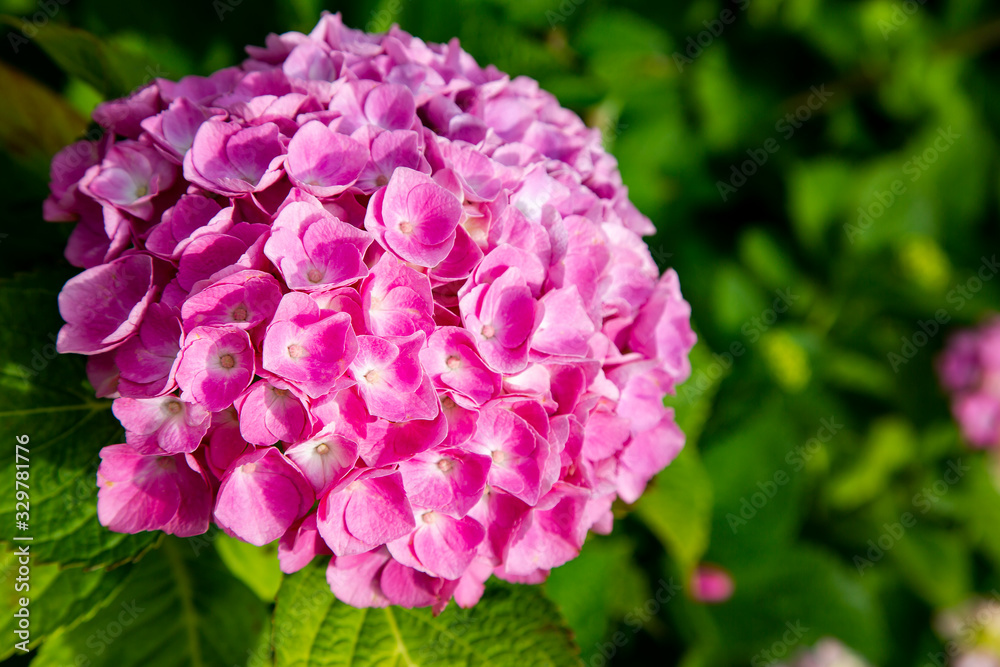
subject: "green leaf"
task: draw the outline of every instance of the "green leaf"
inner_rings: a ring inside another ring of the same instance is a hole
[[[31,642],[28,646],[33,647],[57,630],[67,630],[92,617],[120,591],[130,572],[130,565],[108,570],[89,571],[79,567],[65,568],[53,564],[47,565],[32,564],[28,578],[18,576],[19,558],[14,552],[6,551],[3,555],[3,579],[10,584],[4,586],[0,601],[0,611],[4,619],[0,627],[5,637],[12,637],[18,621],[13,615],[20,607],[19,600],[24,597],[30,600]],[[12,655],[15,651],[12,641],[0,649],[0,660]],[[19,590],[15,587],[25,584],[31,588]]]
[[[887,489],[894,473],[913,459],[916,449],[917,435],[911,423],[901,417],[885,417],[873,425],[860,455],[855,459],[850,467],[830,481],[826,491],[830,504],[840,511],[850,511],[862,506]]]
[[[255,546],[220,533],[215,539],[214,543],[220,557],[231,572],[253,590],[263,601],[270,602],[274,600],[281,584],[282,574],[277,556],[276,543],[260,547]]]
[[[968,519],[964,528],[972,543],[980,547],[996,568],[1000,566],[1000,532],[996,528],[1000,523],[1000,495],[991,473],[984,463],[984,457],[970,457],[962,459],[970,465],[971,470],[967,475],[964,484],[956,489],[956,498],[961,504],[960,513]]]
[[[291,0],[278,4],[278,9],[281,14],[284,25],[288,25],[290,29],[296,30],[307,33],[314,27],[323,9],[323,2],[319,0]],[[365,26],[355,26],[361,28]]]
[[[357,609],[336,600],[330,592],[325,579],[325,563],[312,565],[285,579],[279,592],[273,623],[276,667],[364,667],[378,665],[409,667],[422,665],[475,667],[480,666],[554,667],[582,665],[569,631],[554,605],[544,597],[538,587],[490,581],[481,602],[471,609],[463,610],[452,604],[436,618],[429,609],[410,609],[394,606],[381,609]]]
[[[843,565],[828,552],[813,547],[797,546],[772,555],[766,559],[745,559],[734,569],[735,591],[731,601],[709,609],[726,641],[717,649],[745,662],[749,658],[754,665],[768,661],[759,653],[784,640],[786,649],[814,644],[822,636],[834,636],[865,656],[874,664],[883,664],[887,637],[883,613],[875,597],[860,584],[857,574]]]
[[[799,240],[810,249],[819,250],[823,239],[830,225],[840,218],[845,209],[844,191],[848,188],[853,178],[850,166],[845,162],[834,159],[827,159],[814,162],[802,164],[790,172],[789,201],[789,213]]]
[[[759,317],[762,311],[766,309],[770,302],[759,287],[742,267],[732,263],[727,263],[716,268],[712,284],[712,302],[713,314],[720,328],[728,335],[738,335],[742,326],[751,321],[753,317]]]
[[[86,127],[86,120],[54,92],[22,73],[0,62],[0,95],[5,101],[0,107],[0,144],[5,152],[43,178],[47,176],[49,163],[53,155],[64,146],[82,135]]]
[[[752,415],[734,424],[724,433],[703,442],[705,466],[715,491],[709,559],[729,567],[735,561],[756,557],[766,552],[783,552],[796,533],[806,508],[799,502],[809,471],[806,463],[820,456],[820,452],[805,452],[801,449],[808,437],[801,437],[789,417],[788,408],[783,399],[773,394],[755,397],[755,409]]]
[[[883,399],[891,398],[896,387],[890,367],[881,360],[874,360],[869,356],[856,352],[827,346],[825,354],[821,357],[819,370],[824,380],[832,385]]]
[[[791,260],[789,254],[766,230],[754,228],[744,232],[739,239],[739,255],[742,261],[754,274],[760,282],[770,288],[787,288],[791,285],[801,285],[802,279]]]
[[[13,481],[16,470],[15,449],[15,437],[28,435],[29,489],[30,500],[28,528],[22,535],[34,537],[31,546],[34,563],[56,562],[96,567],[122,562],[137,556],[154,541],[155,534],[126,535],[112,532],[99,524],[96,514],[96,473],[101,447],[124,441],[121,427],[110,411],[111,401],[93,399],[93,390],[86,383],[83,357],[56,354],[53,341],[62,322],[56,310],[56,297],[64,275],[26,276],[0,283],[0,320],[5,324],[0,331],[0,442],[0,476]],[[0,487],[0,525],[15,527],[15,490],[14,483]],[[0,543],[11,543],[9,533],[0,536]]]
[[[170,538],[136,564],[126,584],[109,604],[92,618],[71,630],[54,636],[42,645],[32,667],[62,667],[79,664],[78,656],[86,656],[91,667],[208,667],[243,663],[266,626],[267,608],[243,583],[231,576],[213,551],[208,549],[197,556],[186,541]]]
[[[68,74],[76,76],[91,85],[108,99],[124,96],[148,82],[157,70],[142,54],[108,44],[89,32],[73,27],[49,21],[43,30],[38,30],[33,40]],[[23,22],[13,16],[0,16],[0,21],[19,29]]]
[[[713,501],[712,483],[696,449],[687,445],[678,456],[667,468],[657,475],[654,481],[635,505],[638,515],[679,563],[687,576],[697,564],[707,547],[711,528]]]
[[[608,633],[612,622],[625,616],[630,610],[640,607],[648,597],[647,585],[643,575],[632,558],[636,546],[617,533],[610,536],[590,536],[578,557],[552,571],[545,584],[546,593],[559,607],[573,631],[585,662],[590,664]]]
[[[897,540],[887,553],[898,566],[900,571],[915,591],[935,607],[944,607],[957,604],[971,593],[971,559],[964,542],[956,537],[953,531],[919,523],[907,529],[904,535]]]

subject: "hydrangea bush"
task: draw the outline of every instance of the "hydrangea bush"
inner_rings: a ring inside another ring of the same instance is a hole
[[[1000,447],[1000,318],[996,316],[977,328],[960,331],[952,336],[945,351],[938,361],[938,370],[942,384],[952,397],[952,411],[966,439],[976,447],[989,448]]]
[[[695,341],[675,272],[660,274],[642,238],[655,228],[630,202],[613,157],[601,147],[601,137],[531,80],[480,67],[457,43],[430,45],[396,28],[381,36],[354,31],[328,13],[310,34],[273,35],[240,66],[176,82],[158,79],[129,97],[99,105],[93,118],[107,130],[102,140],[73,144],[55,157],[45,215],[49,221],[76,221],[65,256],[83,270],[60,293],[59,352],[88,355],[89,380],[125,427],[125,443],[104,447],[98,473],[100,522],[113,531],[198,535],[214,521],[229,534],[257,546],[278,540],[282,571],[295,572],[317,557],[329,556],[327,579],[335,596],[357,607],[475,605],[489,576],[533,584],[578,554],[588,531],[609,532],[615,498],[632,503],[685,442],[663,398],[691,373],[687,355]]]

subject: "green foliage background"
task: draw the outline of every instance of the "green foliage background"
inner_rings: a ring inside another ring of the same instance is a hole
[[[0,0],[4,29],[0,55],[0,543],[13,534],[13,435],[31,435],[33,652],[10,658],[10,665],[411,665],[759,665],[791,626],[805,629],[792,648],[836,635],[875,665],[924,665],[943,645],[931,628],[935,612],[1000,586],[1000,503],[992,459],[963,445],[933,375],[933,362],[950,329],[975,323],[1000,306],[1000,284],[991,258],[1000,250],[997,143],[1000,123],[1000,7],[985,0],[910,1],[868,0],[698,0],[691,2],[573,0],[394,0],[353,2],[236,0],[150,3],[98,0]],[[69,227],[40,221],[51,153],[86,131],[88,114],[99,100],[124,94],[152,78],[204,74],[240,61],[245,43],[262,44],[266,33],[310,29],[322,9],[340,11],[351,26],[383,31],[393,22],[431,42],[457,37],[480,62],[534,78],[603,132],[637,204],[658,226],[650,244],[660,266],[677,268],[700,336],[692,378],[672,400],[690,444],[633,508],[621,507],[613,535],[589,539],[581,557],[556,571],[544,587],[493,586],[472,612],[355,612],[328,596],[320,568],[281,580],[273,555],[213,534],[185,541],[111,535],[95,522],[96,451],[121,437],[108,403],[91,398],[80,358],[50,358],[50,337],[59,327],[54,295],[74,270],[61,257]],[[690,572],[702,560],[725,566],[737,583],[733,599],[715,606],[695,603],[686,590]],[[0,568],[0,656],[11,656],[16,563],[6,551]],[[908,515],[914,520],[899,538],[894,525]]]

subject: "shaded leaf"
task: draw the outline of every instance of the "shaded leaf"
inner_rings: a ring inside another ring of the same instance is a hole
[[[110,411],[111,401],[95,399],[86,379],[83,357],[55,354],[54,339],[62,323],[56,308],[56,297],[64,276],[39,274],[0,282],[0,321],[5,322],[0,332],[0,438],[6,445],[0,449],[0,476],[13,481],[15,473],[15,436],[28,436],[30,515],[27,529],[22,534],[32,536],[32,553],[36,563],[55,562],[93,567],[125,561],[141,553],[157,536],[151,533],[128,535],[112,532],[99,524],[96,514],[98,452],[103,446],[123,442],[122,428]],[[15,526],[15,485],[7,483],[0,488],[0,523]],[[0,543],[10,543],[10,533],[0,536]]]
[[[505,666],[557,667],[581,664],[569,631],[554,605],[543,596],[540,587],[490,582],[482,600],[473,609],[463,610],[452,604],[436,618],[429,609],[410,609],[394,606],[383,609],[357,609],[336,600],[328,590],[324,563],[312,565],[285,579],[279,592],[274,618],[275,666],[280,667],[359,667],[372,665]]]
[[[43,30],[39,30],[33,40],[68,74],[76,76],[91,85],[109,99],[123,96],[149,81],[157,68],[140,54],[108,44],[89,32],[73,27],[49,21]],[[18,19],[8,16],[0,16],[0,21],[17,28],[22,24]]]
[[[135,565],[127,583],[106,607],[84,623],[45,642],[32,663],[33,667],[58,667],[80,664],[80,656],[86,656],[91,667],[209,667],[242,663],[266,627],[267,608],[245,585],[230,574],[212,550],[197,555],[182,539],[170,538]]]
[[[221,559],[233,574],[242,581],[264,601],[273,601],[279,589],[282,577],[275,544],[258,547],[220,533],[213,541]]]
[[[5,636],[13,638],[18,619],[12,614],[21,607],[19,601],[23,597],[29,600],[31,640],[29,647],[33,647],[58,630],[69,630],[98,613],[123,588],[131,570],[130,565],[108,570],[86,570],[80,567],[64,568],[54,564],[48,565],[30,564],[30,574],[26,578],[19,574],[19,556],[9,551],[2,554],[3,569],[1,578],[5,583],[0,603],[4,621],[0,627]],[[16,652],[12,641],[0,649],[0,659],[4,659]]]
[[[663,471],[657,475],[654,482],[635,505],[638,515],[661,541],[674,558],[679,562],[686,575],[690,573],[707,548],[711,527],[713,499],[712,483],[695,447],[686,446],[674,461]]]
[[[49,160],[57,151],[83,134],[87,121],[54,92],[8,65],[0,62],[0,95],[5,101],[0,107],[0,144],[5,151],[41,177],[47,177]]]

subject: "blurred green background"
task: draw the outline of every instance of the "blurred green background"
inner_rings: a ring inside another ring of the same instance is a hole
[[[689,438],[688,448],[633,508],[621,507],[613,535],[590,538],[581,557],[553,573],[545,589],[572,625],[586,665],[761,665],[827,635],[837,637],[874,665],[924,666],[944,645],[932,626],[937,612],[1000,587],[1000,505],[993,459],[962,444],[932,366],[951,329],[975,323],[1000,306],[998,198],[1000,115],[1000,5],[984,1],[716,0],[677,2],[582,0],[393,0],[370,2],[224,0],[149,4],[119,0],[1,0],[0,13],[8,15],[0,45],[0,116],[1,277],[40,270],[58,283],[73,273],[60,255],[70,228],[41,221],[50,154],[83,131],[94,104],[155,78],[207,73],[241,61],[244,44],[262,44],[267,33],[311,29],[323,9],[342,11],[347,25],[381,32],[394,22],[426,41],[444,42],[454,36],[481,62],[533,78],[605,135],[636,205],[657,224],[650,245],[661,268],[676,267],[699,334],[692,378],[672,401]],[[694,566],[707,560],[730,571],[736,591],[728,602],[708,606],[692,600],[687,583]],[[270,591],[268,576],[251,570],[237,575]],[[222,553],[224,562],[246,565],[248,557]]]

